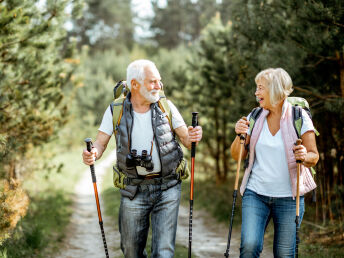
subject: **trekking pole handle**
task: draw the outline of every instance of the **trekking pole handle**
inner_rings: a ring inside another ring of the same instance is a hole
[[[198,117],[197,119],[198,112],[192,112],[192,126],[195,127],[198,125]],[[192,142],[191,151],[191,157],[195,157],[196,146],[196,142]]]
[[[192,112],[192,126],[195,127],[198,125],[198,119],[197,118],[198,112]]]
[[[302,140],[301,139],[297,139],[295,145],[297,146],[302,144]],[[301,160],[298,160],[295,162],[300,163],[301,163]]]
[[[92,140],[91,138],[87,138],[84,140],[86,144],[87,150],[88,151],[90,152],[93,145]]]
[[[93,146],[92,140],[91,138],[87,138],[84,140],[86,144],[87,151],[90,152]],[[92,178],[92,182],[96,182],[95,170],[94,165],[90,165],[91,172]]]
[[[240,139],[241,140],[245,140],[246,139],[246,135],[245,137],[246,134],[239,134],[241,133],[237,134],[237,135]],[[240,118],[244,120],[247,121],[247,118],[243,116],[244,117]]]

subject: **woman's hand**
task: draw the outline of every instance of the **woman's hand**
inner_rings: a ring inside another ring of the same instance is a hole
[[[239,121],[238,120],[235,126],[235,131],[237,135],[242,134],[247,134],[249,127],[250,122],[249,121],[248,122],[246,117],[242,117]]]
[[[301,144],[299,145],[295,145],[293,148],[294,155],[296,160],[301,160],[299,161],[304,162],[306,158],[307,152],[307,150],[305,146]]]

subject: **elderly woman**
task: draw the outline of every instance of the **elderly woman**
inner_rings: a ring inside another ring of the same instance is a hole
[[[287,100],[288,95],[292,92],[292,80],[285,70],[279,68],[263,70],[256,76],[255,81],[257,86],[255,95],[259,105],[263,110],[255,123],[254,129],[249,130],[249,117],[240,119],[235,126],[236,135],[247,134],[245,145],[249,145],[250,154],[248,166],[245,171],[240,191],[243,196],[242,201],[242,217],[241,238],[240,257],[259,257],[262,251],[265,230],[272,217],[274,227],[274,240],[273,249],[274,257],[294,257],[296,241],[296,228],[295,224],[296,204],[296,160],[301,160],[300,193],[300,223],[304,213],[304,200],[303,195],[316,187],[309,168],[316,164],[319,157],[316,145],[314,129],[312,122],[306,112],[302,110],[303,123],[301,130],[302,145],[294,145],[297,139],[297,135],[293,126],[292,106]],[[231,147],[231,154],[234,159],[239,160],[240,140],[237,136]],[[245,150],[241,158],[247,157],[247,150]]]

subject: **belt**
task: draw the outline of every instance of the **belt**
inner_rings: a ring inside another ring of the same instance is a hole
[[[124,180],[124,184],[129,185],[140,185],[159,184],[168,184],[169,181],[178,180],[179,180],[178,175],[175,174],[167,176],[163,178],[161,172],[157,173],[152,173],[144,176],[142,175],[138,175],[138,178],[125,178]]]
[[[143,176],[141,175],[140,174],[139,178],[144,180],[157,178],[161,178],[162,174],[163,173],[159,172],[157,173],[151,173]]]

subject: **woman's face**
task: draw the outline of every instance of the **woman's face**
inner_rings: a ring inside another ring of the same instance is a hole
[[[262,78],[257,81],[257,87],[255,93],[256,98],[259,103],[260,107],[267,109],[269,109],[271,106],[270,97],[267,84],[267,80],[264,78]]]

